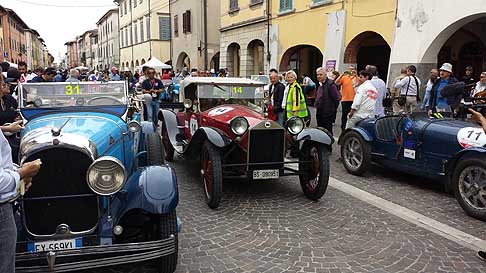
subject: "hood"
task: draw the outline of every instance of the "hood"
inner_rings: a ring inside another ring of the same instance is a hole
[[[85,112],[83,113],[69,113],[46,115],[29,121],[22,132],[21,151],[22,156],[35,150],[37,146],[41,146],[52,145],[54,139],[58,139],[60,144],[64,144],[78,147],[84,149],[88,146],[91,153],[94,158],[105,155],[112,145],[122,140],[123,134],[126,130],[126,125],[124,121],[114,115],[99,113]],[[60,133],[57,137],[54,132],[60,129]]]
[[[248,121],[251,128],[265,119],[262,113],[255,111],[248,107],[240,105],[236,105],[230,104],[232,105],[224,105],[218,106],[208,110],[203,113],[203,119],[214,120],[223,123],[229,124],[231,120],[235,117],[240,116],[245,117]]]

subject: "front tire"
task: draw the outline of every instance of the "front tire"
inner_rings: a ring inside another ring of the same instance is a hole
[[[329,164],[329,149],[323,144],[311,141],[306,141],[302,147],[300,154],[299,161],[311,161],[311,163],[299,162],[299,171],[300,173],[299,178],[301,186],[305,196],[310,199],[315,201],[319,199],[323,196],[327,189],[330,171]]]
[[[202,181],[204,185],[205,194],[207,203],[210,208],[214,209],[218,207],[222,198],[222,172],[221,159],[220,154],[216,147],[207,140],[202,147],[201,158],[201,175]]]
[[[151,133],[147,135],[147,164],[150,166],[160,166],[165,164],[164,159],[164,154],[162,140],[160,136],[156,133]]]
[[[482,221],[486,221],[486,162],[484,157],[482,158],[468,158],[460,161],[455,169],[452,180],[452,185],[455,197],[460,205],[467,214],[472,217]]]
[[[365,173],[370,167],[371,161],[371,154],[369,146],[359,133],[352,131],[350,131],[343,136],[341,148],[341,156],[345,169],[350,173],[354,175],[361,175]]]
[[[164,121],[162,123],[161,133],[162,131],[162,140],[163,144],[166,154],[165,158],[168,162],[172,162],[174,158],[174,156],[175,150],[170,141],[167,128]]]
[[[157,262],[159,267],[158,270],[161,273],[171,273],[175,271],[177,266],[178,250],[178,242],[177,225],[177,221],[176,210],[160,216],[159,229],[160,239],[165,239],[171,236],[175,236],[175,253],[159,258]]]

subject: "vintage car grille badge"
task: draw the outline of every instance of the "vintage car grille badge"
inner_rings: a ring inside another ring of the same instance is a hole
[[[57,235],[58,234],[66,234],[70,232],[70,227],[66,224],[59,224],[56,230]]]
[[[271,126],[271,124],[268,120],[267,123],[266,121],[264,125],[265,127],[266,128],[270,128]]]

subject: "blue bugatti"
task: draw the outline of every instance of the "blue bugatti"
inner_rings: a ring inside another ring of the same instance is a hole
[[[470,122],[449,118],[434,119],[421,114],[414,116],[388,116],[380,118],[371,118],[360,121],[357,126],[346,130],[340,139],[342,160],[344,166],[349,173],[356,175],[361,175],[367,171],[373,162],[403,172],[436,180],[444,183],[446,189],[453,191],[458,202],[467,214],[486,222],[486,135],[480,126]]]
[[[84,82],[80,83],[33,83],[21,85],[20,98],[21,113],[26,127],[21,134],[19,162],[28,162],[41,158],[42,164],[39,174],[33,178],[32,187],[15,201],[18,234],[16,260],[17,272],[62,272],[153,260],[158,272],[174,272],[177,262],[179,222],[176,213],[178,198],[177,180],[174,170],[165,164],[161,138],[150,122],[143,122],[140,117],[141,107],[136,99],[128,96],[125,82]]]

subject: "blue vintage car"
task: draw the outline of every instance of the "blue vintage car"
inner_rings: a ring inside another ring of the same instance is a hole
[[[174,170],[165,164],[161,139],[150,123],[141,122],[136,100],[128,96],[125,82],[84,82],[80,83],[40,83],[22,84],[20,94],[21,113],[25,123],[25,129],[21,132],[20,163],[41,159],[42,165],[39,174],[34,177],[30,190],[15,201],[18,231],[16,262],[17,272],[63,272],[151,260],[160,272],[174,272],[177,262],[179,221],[176,215],[178,200],[177,180]]]
[[[449,118],[432,119],[424,115],[414,117],[402,116],[388,116],[376,119],[374,118],[366,119],[358,123],[356,127],[347,130],[340,140],[342,157],[344,166],[349,173],[359,176],[368,170],[372,162],[400,171],[436,180],[444,183],[446,190],[452,190],[461,206],[467,214],[475,218],[486,221],[486,136],[481,127],[473,123]]]

